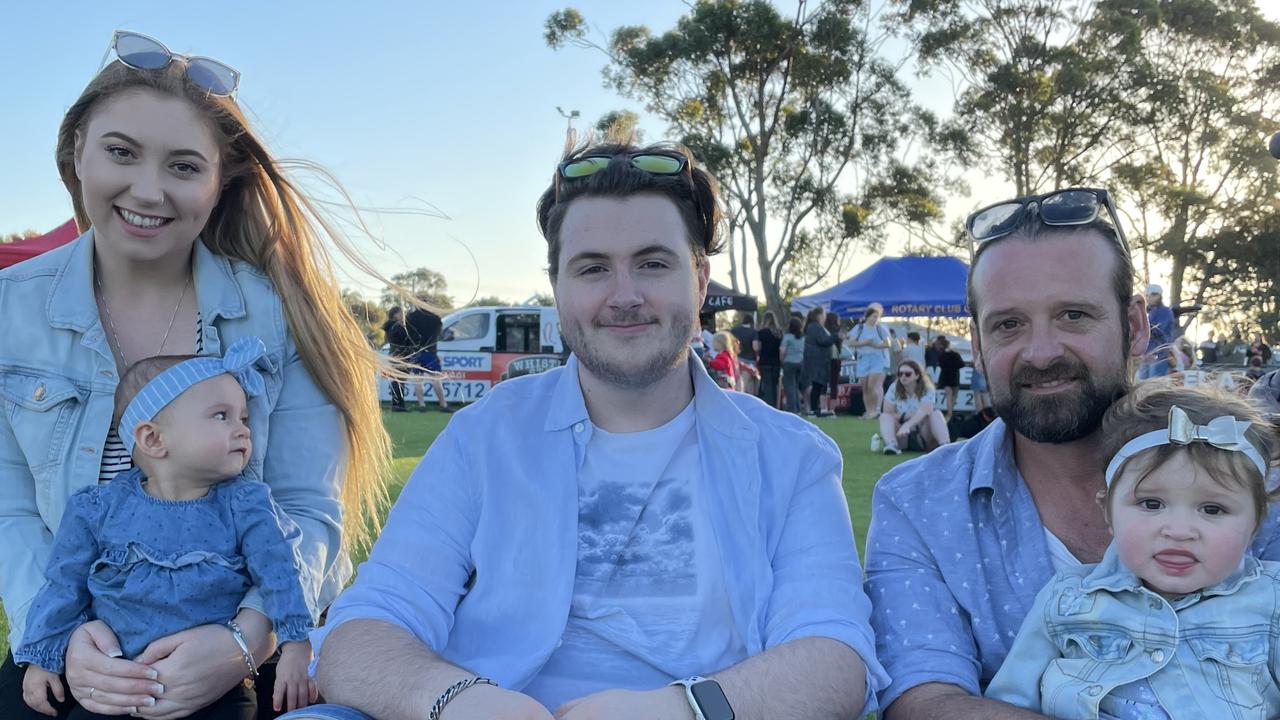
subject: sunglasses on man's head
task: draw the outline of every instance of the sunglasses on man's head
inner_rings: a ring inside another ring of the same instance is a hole
[[[197,86],[213,95],[231,97],[237,90],[240,76],[239,72],[222,62],[201,56],[191,56],[174,53],[156,39],[135,32],[118,30],[113,33],[110,46],[104,56],[99,69],[105,65],[110,54],[113,50],[121,63],[133,69],[154,71],[164,69],[176,58],[184,61],[187,77]]]
[[[625,157],[633,168],[655,175],[674,175],[679,174],[688,168],[688,159],[685,155],[646,152],[617,155],[585,155],[561,162],[557,167],[555,190],[556,200],[559,201],[559,189],[561,180],[574,180],[588,177],[605,169],[616,157]]]
[[[1041,222],[1050,226],[1064,226],[1085,225],[1097,220],[1103,208],[1107,211],[1124,252],[1129,250],[1112,197],[1107,190],[1094,188],[1068,188],[1047,194],[1028,196],[987,206],[971,214],[966,221],[966,229],[972,240],[975,250],[984,243],[1004,237],[1014,232],[1022,223],[1028,212],[1036,212]]]

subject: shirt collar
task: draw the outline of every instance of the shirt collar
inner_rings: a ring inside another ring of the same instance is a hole
[[[1139,591],[1142,587],[1142,581],[1121,562],[1116,546],[1113,542],[1107,549],[1101,562],[1097,564],[1081,582],[1081,590],[1085,592],[1104,590],[1115,592],[1124,590]],[[1251,553],[1246,552],[1236,569],[1222,581],[1210,587],[1185,597],[1192,598],[1200,598],[1218,595],[1229,595],[1235,593],[1245,583],[1257,578],[1261,572],[1259,562]]]
[[[700,360],[692,353],[688,353],[688,369],[693,382],[695,413],[701,427],[710,428],[731,436],[747,440],[758,440],[759,431],[756,427],[708,374]],[[579,362],[576,355],[571,354],[560,375],[550,401],[550,406],[544,426],[545,431],[563,430],[579,423],[589,423],[590,419],[578,379]]]
[[[46,313],[51,326],[70,329],[83,333],[100,321],[94,293],[93,265],[94,233],[91,227],[75,243],[68,261],[54,279],[46,306]],[[193,273],[202,318],[207,322],[218,316],[225,318],[237,318],[246,315],[245,301],[239,285],[235,280],[230,260],[209,250],[201,240],[195,242]]]
[[[1017,470],[1014,459],[1012,433],[1000,418],[996,419],[969,441],[973,446],[973,467],[970,477],[970,496],[980,490],[995,490],[998,479],[1009,476],[1016,476]]]

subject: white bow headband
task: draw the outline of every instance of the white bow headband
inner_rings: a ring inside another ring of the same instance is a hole
[[[1243,453],[1255,464],[1265,479],[1268,471],[1266,462],[1254,445],[1245,438],[1245,433],[1252,423],[1238,420],[1229,415],[1215,418],[1206,425],[1197,425],[1192,422],[1186,412],[1176,405],[1170,408],[1168,427],[1146,433],[1127,442],[1114,456],[1106,469],[1105,482],[1109,488],[1116,473],[1127,459],[1144,450],[1165,445],[1189,445],[1194,442],[1203,442],[1220,449]]]

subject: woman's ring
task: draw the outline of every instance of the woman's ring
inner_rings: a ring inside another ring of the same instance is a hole
[[[88,695],[88,699],[93,699],[96,688],[92,687],[89,690]]]

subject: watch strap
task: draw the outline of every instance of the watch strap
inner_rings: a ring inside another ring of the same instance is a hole
[[[707,679],[698,675],[673,681],[670,685],[679,685],[683,687],[687,701],[693,712],[696,720],[706,720],[692,691],[692,687],[697,683],[705,681]]]

